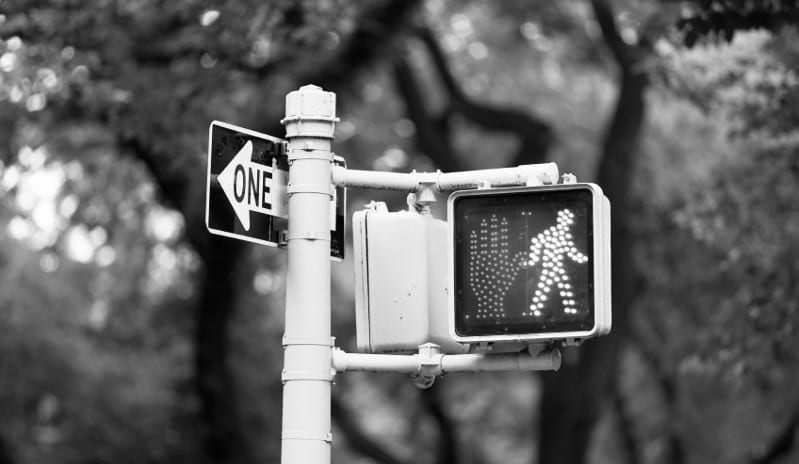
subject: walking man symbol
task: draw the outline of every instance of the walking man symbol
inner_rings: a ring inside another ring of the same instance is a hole
[[[528,311],[522,314],[538,317],[542,316],[544,307],[552,292],[556,289],[560,298],[561,306],[565,314],[577,314],[577,309],[573,291],[568,275],[564,268],[565,256],[579,264],[583,264],[588,261],[588,257],[576,249],[570,229],[574,222],[574,214],[568,209],[562,209],[557,214],[556,225],[550,227],[531,239],[529,259],[526,263],[527,267],[531,267],[541,262],[543,269],[540,274],[536,289]]]
[[[478,228],[471,231],[469,239],[469,261],[468,270],[469,282],[477,301],[477,312],[465,317],[492,320],[506,317],[504,298],[521,270],[531,268],[540,264],[542,269],[538,273],[538,279],[531,302],[526,303],[521,316],[539,318],[545,315],[545,309],[553,291],[558,291],[554,298],[560,297],[560,306],[566,315],[575,315],[579,312],[572,283],[564,266],[566,257],[579,264],[588,263],[588,257],[576,248],[571,231],[575,221],[574,213],[566,208],[558,211],[555,224],[530,239],[529,251],[510,252],[510,226],[506,218],[494,215],[481,221]]]

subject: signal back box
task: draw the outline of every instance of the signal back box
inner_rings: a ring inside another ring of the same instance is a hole
[[[449,332],[447,310],[448,303],[447,222],[411,211],[389,212],[384,203],[376,203],[367,209],[353,214],[353,234],[356,288],[355,292],[357,343],[359,351],[372,353],[401,352],[416,352],[419,345],[430,342],[440,345],[443,352],[458,353],[467,351],[469,345],[462,345],[454,341]]]

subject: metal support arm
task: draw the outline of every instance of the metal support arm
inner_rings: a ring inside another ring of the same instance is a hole
[[[451,355],[441,354],[438,345],[429,343],[420,346],[418,354],[406,355],[349,353],[337,348],[333,350],[332,360],[334,369],[338,372],[355,371],[406,373],[417,378],[417,385],[423,388],[431,386],[435,378],[447,373],[462,372],[520,370],[536,371],[545,370],[559,370],[561,363],[561,353],[556,347],[534,355],[528,350],[512,353],[482,354],[457,354]]]
[[[348,169],[344,167],[334,166],[331,171],[332,182],[337,186],[342,186],[356,188],[388,189],[415,192],[431,187],[440,192],[459,190],[478,187],[482,183],[489,183],[492,187],[527,185],[554,184],[558,179],[558,169],[556,163],[544,163],[540,164],[522,165],[511,168],[491,169],[443,173],[439,171],[431,173],[405,173],[383,172]]]

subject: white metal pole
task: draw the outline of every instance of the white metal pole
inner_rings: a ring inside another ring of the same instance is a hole
[[[289,221],[287,243],[288,252],[284,346],[282,442],[281,459],[282,464],[329,464],[331,460],[331,386],[333,379],[331,330],[330,231],[331,167],[333,157],[331,147],[335,124],[335,94],[309,84],[289,93],[286,98],[286,116],[284,120],[289,147],[288,153],[289,161],[288,209]]]

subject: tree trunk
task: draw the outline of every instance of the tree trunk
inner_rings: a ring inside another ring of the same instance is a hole
[[[609,7],[603,1],[595,0],[592,5],[606,41],[621,69],[620,88],[614,113],[604,139],[597,181],[611,202],[613,328],[611,334],[588,342],[579,350],[577,364],[565,363],[559,372],[544,374],[541,413],[541,440],[538,464],[580,464],[585,462],[591,433],[600,413],[602,402],[612,398],[613,383],[616,378],[620,350],[629,330],[629,308],[634,297],[636,276],[631,251],[632,235],[629,229],[632,212],[632,189],[635,157],[645,113],[644,92],[647,86],[647,76],[638,70],[636,55],[641,49],[626,45],[618,36]]]
[[[10,448],[7,443],[4,437],[0,436],[0,464],[14,464],[15,461],[12,456]]]
[[[194,333],[195,354],[194,361],[194,384],[201,404],[202,429],[205,452],[215,464],[242,464],[255,462],[243,431],[236,391],[235,380],[229,364],[230,348],[229,329],[237,299],[240,277],[236,273],[237,262],[243,258],[243,246],[234,240],[214,237],[208,241],[208,246],[200,253],[205,269],[199,305],[196,309]]]
[[[459,462],[458,456],[457,431],[456,423],[450,418],[444,407],[444,403],[441,390],[442,387],[440,383],[427,390],[422,390],[420,393],[423,404],[427,407],[432,419],[436,422],[439,435],[439,443],[438,452],[435,462],[438,464],[455,464]]]
[[[200,428],[202,436],[202,447],[208,459],[215,464],[246,464],[254,462],[254,454],[247,441],[240,418],[234,377],[229,364],[230,342],[228,332],[237,298],[240,276],[236,275],[237,264],[243,260],[244,244],[239,241],[210,235],[202,222],[204,201],[196,201],[196,197],[204,194],[204,189],[193,186],[189,179],[202,178],[201,171],[166,169],[162,160],[168,157],[151,149],[138,138],[120,136],[118,144],[147,166],[167,203],[181,211],[185,220],[187,240],[196,252],[202,264],[204,272],[198,287],[201,291],[194,315],[194,368],[192,384],[199,400]]]
[[[394,68],[394,79],[399,93],[405,104],[407,117],[414,123],[416,129],[415,142],[418,149],[429,157],[438,168],[446,172],[463,169],[464,163],[455,156],[449,140],[449,133],[446,126],[437,124],[437,120],[425,103],[427,97],[423,93],[412,68],[402,57],[395,61]]]

